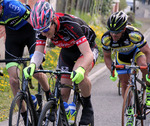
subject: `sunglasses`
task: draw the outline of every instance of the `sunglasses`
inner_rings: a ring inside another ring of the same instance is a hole
[[[114,31],[108,30],[112,33],[117,34],[123,31],[124,30]]]
[[[45,33],[49,31],[50,29],[51,23],[49,26],[43,29],[39,30],[40,33],[44,32]]]

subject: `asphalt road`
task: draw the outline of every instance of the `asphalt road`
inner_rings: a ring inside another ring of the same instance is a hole
[[[112,82],[109,78],[110,73],[104,64],[105,63],[102,63],[95,66],[89,75],[89,77],[92,82],[92,101],[94,110],[95,122],[95,126],[121,126],[121,118],[122,104],[123,100],[121,96],[118,95],[117,82]],[[146,18],[150,19],[150,5],[148,6],[147,4],[146,6],[140,5],[140,6],[139,10],[136,11],[136,15],[138,18]],[[150,44],[150,28],[149,26],[147,30],[144,34],[145,37],[148,42],[149,46]],[[8,124],[8,123],[4,121],[5,122],[0,122],[0,126],[7,126]],[[149,15],[147,16],[145,17],[145,15]]]

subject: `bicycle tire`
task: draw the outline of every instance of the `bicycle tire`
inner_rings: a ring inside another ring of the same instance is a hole
[[[14,98],[11,105],[9,115],[9,126],[17,126],[15,125],[21,126],[25,126],[25,123],[21,115],[21,108],[18,108],[18,107],[17,103],[21,104],[18,106],[22,106],[22,101],[24,101],[24,104],[27,109],[27,101],[24,97],[22,93],[18,93]],[[31,106],[29,102],[28,105],[28,111],[29,109],[28,115],[29,113],[28,117],[29,121],[32,125],[32,126],[36,126],[34,117],[33,110],[32,111]]]
[[[59,106],[54,106],[54,101],[51,100],[47,102],[44,106],[39,118],[38,125],[39,126],[61,126],[60,113],[61,112],[56,110],[60,109],[60,104]],[[53,120],[50,116],[51,112],[53,112],[53,118],[54,118]],[[54,108],[56,107],[57,109]]]
[[[129,114],[128,116],[128,111],[127,111],[130,103],[130,107],[134,108],[133,109],[133,115],[138,115],[136,111],[137,111],[137,106],[135,102],[135,97],[134,93],[132,89],[133,87],[133,85],[129,85],[126,90],[124,97],[123,105],[122,110],[122,126],[126,126],[126,124],[128,120]],[[137,116],[132,116],[133,120],[133,126],[143,126],[143,120],[140,120],[135,117]]]
[[[118,83],[117,87],[118,85],[118,95],[121,96],[121,84],[119,79]]]

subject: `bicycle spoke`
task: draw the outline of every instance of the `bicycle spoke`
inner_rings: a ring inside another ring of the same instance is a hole
[[[56,125],[57,123],[56,113],[55,109],[51,109],[53,108],[53,101],[50,101],[46,103],[43,109],[39,118],[38,126],[58,126]]]

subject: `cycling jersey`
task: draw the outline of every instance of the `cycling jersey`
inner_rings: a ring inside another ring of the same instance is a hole
[[[126,29],[121,38],[117,41],[113,41],[112,37],[111,36],[109,31],[108,31],[103,35],[101,40],[102,46],[102,48],[106,51],[110,51],[112,49],[117,52],[121,53],[122,54],[128,54],[132,52],[136,47],[140,48],[144,46],[147,42],[145,41],[143,35],[139,32],[140,31],[132,26],[128,26],[130,25],[126,26]]]
[[[30,56],[34,53],[36,42],[35,32],[32,27],[28,22],[27,24],[18,30],[13,30],[9,28],[6,26],[5,25],[6,33],[5,50],[5,59],[11,59],[21,57],[23,56],[24,48],[26,45],[28,48],[28,49]],[[9,63],[8,61],[7,63]]]
[[[30,10],[29,6],[25,5],[23,5],[20,1],[16,0],[4,0],[1,4],[3,8],[2,13],[0,16],[0,25],[7,25],[10,29],[14,30],[18,30],[19,29],[26,24],[27,24],[27,21],[25,21],[29,18],[30,14]]]
[[[102,48],[106,51],[111,51],[111,50],[116,52],[116,64],[129,64],[131,63],[131,59],[134,58],[136,63],[136,60],[139,56],[144,55],[140,50],[140,48],[141,48],[147,43],[145,39],[144,41],[144,37],[139,31],[139,30],[132,26],[128,25],[127,26],[125,31],[121,37],[118,41],[113,41],[112,37],[111,36],[109,31],[108,31],[103,35],[101,40],[102,46]],[[122,70],[117,70],[118,74],[124,74],[129,72],[130,71],[124,69]]]
[[[57,24],[56,31],[57,31],[53,38],[51,40],[53,44],[61,48],[62,48],[59,57],[57,67],[63,71],[69,71],[71,72],[77,59],[83,56],[80,51],[78,47],[81,44],[87,41],[88,41],[92,52],[94,57],[92,65],[94,66],[95,63],[98,57],[98,49],[96,44],[95,41],[96,36],[94,31],[83,21],[81,19],[71,15],[59,13],[55,13],[55,14],[57,18]],[[45,45],[45,43],[46,37],[41,35],[40,33],[37,33],[37,46],[40,45]],[[69,75],[64,75],[61,77],[70,78]]]
[[[57,18],[57,22],[58,22],[56,30],[57,30],[56,34],[54,36],[51,40],[53,44],[57,46],[62,48],[66,48],[75,47],[75,45],[79,46],[81,44],[87,41],[88,41],[91,47],[95,46],[95,42],[94,41],[96,37],[95,33],[94,32],[85,22],[78,18],[74,16],[66,14],[59,13],[55,13],[55,14]],[[37,45],[45,45],[46,37],[44,37],[39,33],[37,33]]]

